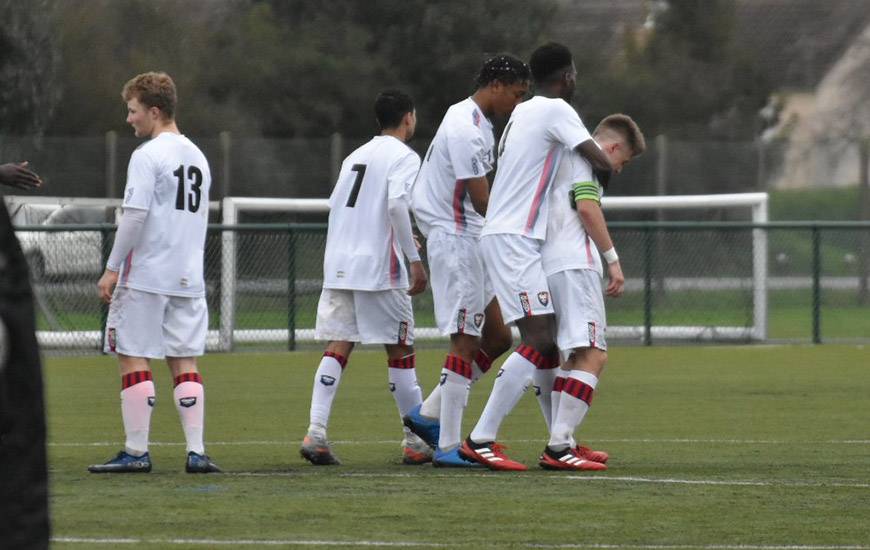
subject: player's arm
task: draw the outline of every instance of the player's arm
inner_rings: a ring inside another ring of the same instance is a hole
[[[475,211],[482,216],[486,215],[487,208],[489,197],[489,180],[484,176],[464,180],[466,189]]]
[[[21,163],[16,163],[0,164],[0,183],[24,190],[39,188],[42,184],[41,178],[35,173],[27,168],[28,164],[26,161]]]
[[[447,144],[448,154],[455,174],[458,179],[464,182],[465,189],[475,211],[482,216],[486,215],[490,187],[486,174],[492,170],[486,154],[487,146],[477,127],[469,125],[449,129],[447,135]]]
[[[594,140],[590,138],[575,146],[575,150],[588,161],[594,170],[606,173],[607,177],[612,172],[613,167],[609,159],[602,149],[597,144]]]
[[[110,302],[115,287],[117,283],[121,266],[141,237],[148,211],[134,208],[126,208],[118,225],[113,246],[103,274],[98,282],[98,288],[101,299],[106,303]]]
[[[409,262],[410,278],[410,284],[408,294],[413,296],[425,290],[428,278],[422,263],[412,229],[408,199],[408,191],[411,187],[420,167],[420,160],[418,156],[412,153],[403,158],[392,170],[388,178],[388,216],[395,236],[403,253]]]
[[[607,296],[619,297],[624,289],[624,277],[619,260],[612,242],[600,204],[600,195],[597,182],[581,182],[574,185],[574,198],[577,208],[578,215],[584,228],[599,250],[604,251],[603,255],[607,263],[609,281],[606,291]]]

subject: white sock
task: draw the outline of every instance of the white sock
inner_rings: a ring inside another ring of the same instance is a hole
[[[537,368],[534,373],[533,378],[533,382],[535,389],[535,394],[540,407],[549,433],[552,427],[552,389],[556,378],[560,371],[558,368],[549,368],[543,369]]]
[[[440,378],[445,381],[441,384],[442,392],[442,399],[440,415],[440,429],[438,447],[446,451],[458,446],[461,441],[462,430],[461,426],[462,418],[467,402],[471,382],[472,370],[471,365],[455,355],[448,355]]]
[[[415,364],[415,355],[410,355],[397,360],[390,360],[388,371],[390,389],[396,402],[400,418],[404,417],[412,408],[422,403],[422,391],[419,385],[416,373]]]
[[[441,389],[441,384],[439,379],[439,383],[434,388],[427,398],[423,402],[421,406],[420,414],[428,418],[438,419],[440,416],[440,411],[442,398]]]
[[[470,436],[472,440],[479,443],[494,441],[501,423],[504,419],[516,405],[533,375],[536,366],[515,350],[505,361],[496,378],[492,391],[482,414]]]
[[[141,456],[148,452],[148,444],[150,425],[150,420],[155,400],[155,388],[150,371],[136,371],[122,377],[121,405],[122,419],[126,436],[125,451],[134,456]]]
[[[551,389],[551,433],[552,431],[552,420],[557,418],[558,414],[558,409],[561,397],[562,390],[567,376],[570,371],[559,369],[554,380],[553,386]]]
[[[201,455],[205,454],[203,437],[204,425],[204,389],[200,373],[184,373],[175,378],[174,401],[180,418],[186,441],[187,452],[193,452]]]
[[[572,370],[566,379],[559,405],[557,416],[554,422],[552,431],[548,446],[555,450],[562,450],[571,446],[574,440],[573,436],[576,429],[582,422],[589,409],[594,390],[597,385],[598,379],[594,374],[579,370]]]
[[[331,411],[332,404],[337,391],[343,370],[347,360],[342,356],[327,351],[322,358],[315,374],[311,399],[309,432],[325,437]]]

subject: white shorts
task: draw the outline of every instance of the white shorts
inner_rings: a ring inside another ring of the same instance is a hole
[[[434,229],[427,238],[427,251],[436,322],[442,335],[461,334],[480,336],[485,317],[485,309],[495,296],[487,278],[476,238],[459,236]]]
[[[519,318],[554,313],[546,276],[543,270],[540,250],[543,243],[538,240],[515,234],[489,234],[481,237],[479,246],[488,276],[498,300],[505,323],[512,324]]]
[[[595,270],[581,269],[556,272],[548,277],[549,287],[551,291],[557,320],[557,344],[565,359],[573,349],[593,347],[603,351],[607,351],[606,334],[606,319],[601,276]]]
[[[317,340],[359,342],[365,344],[399,344],[412,345],[414,340],[414,321],[411,299],[406,290],[365,291],[323,288],[318,305],[315,334]]]
[[[147,292],[120,286],[115,289],[109,309],[104,340],[104,351],[135,357],[159,359],[166,357],[191,357],[204,355],[208,322],[208,311],[205,297],[181,297]]]

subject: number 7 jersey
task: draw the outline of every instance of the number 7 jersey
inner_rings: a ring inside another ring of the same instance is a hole
[[[391,224],[388,211],[388,200],[406,198],[420,166],[420,157],[399,139],[391,136],[377,136],[350,154],[343,162],[339,176],[329,200],[330,210],[324,264],[324,288],[372,291],[408,288],[408,279],[403,257]]]
[[[173,296],[198,297],[205,296],[204,271],[204,248],[208,219],[211,176],[207,160],[199,148],[185,136],[168,132],[164,132],[140,146],[131,156],[122,206],[125,210],[130,209],[147,210],[147,215],[139,239],[123,263],[118,285],[139,290]]]

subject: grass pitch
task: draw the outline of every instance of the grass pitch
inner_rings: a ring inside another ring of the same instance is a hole
[[[207,393],[207,451],[228,473],[198,477],[183,473],[184,447],[166,366],[154,364],[157,404],[152,420],[152,473],[143,475],[94,475],[86,473],[87,464],[104,461],[123,446],[117,369],[111,357],[47,358],[46,373],[54,548],[176,548],[414,546],[418,547],[671,548],[837,548],[870,549],[870,350],[858,346],[614,348],[590,413],[579,435],[584,442],[612,453],[608,472],[569,474],[539,470],[535,462],[545,442],[545,426],[531,391],[503,425],[501,437],[510,447],[507,454],[530,465],[526,473],[460,471],[400,465],[400,423],[386,383],[385,355],[380,351],[356,351],[341,382],[330,429],[335,451],[346,464],[340,467],[312,467],[298,457],[298,446],[306,428],[312,380],[319,352],[209,355],[201,362]],[[436,382],[443,356],[442,350],[423,350],[417,367],[426,393]],[[473,388],[462,431],[468,433],[482,409],[493,380],[492,373]]]

